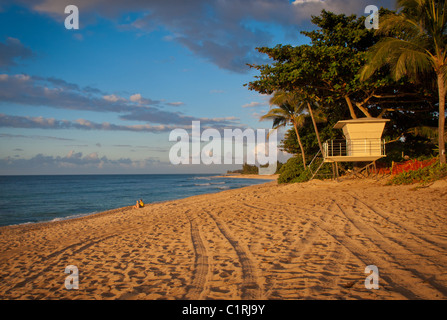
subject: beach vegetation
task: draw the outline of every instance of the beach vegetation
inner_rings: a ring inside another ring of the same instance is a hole
[[[447,164],[442,164],[437,161],[431,161],[432,163],[428,165],[417,168],[406,168],[398,173],[394,175],[388,180],[387,185],[398,185],[419,183],[423,185],[442,179],[447,177]],[[409,165],[413,165],[411,162]],[[438,160],[437,158],[434,159]]]
[[[279,171],[278,183],[297,183],[309,181],[320,164],[322,162],[314,162],[308,166],[304,169],[302,165],[302,161],[301,157],[294,156],[288,160],[285,164],[283,164]],[[316,178],[321,179],[327,177],[332,176],[332,170],[329,164],[323,165]]]
[[[228,170],[227,173],[230,174],[259,174],[259,168],[265,168],[269,166],[269,164],[262,165],[256,166],[258,165],[251,165],[247,163],[242,164],[242,169],[234,170]],[[280,169],[283,165],[284,164],[279,161],[277,161],[276,166],[276,170],[275,174],[279,174]]]
[[[442,164],[446,163],[444,134],[445,130],[445,108],[447,60],[446,34],[447,30],[447,2],[432,0],[397,0],[398,12],[388,12],[381,20],[381,25],[375,34],[385,36],[368,50],[368,60],[361,72],[361,79],[367,79],[387,65],[390,74],[396,80],[406,77],[414,81],[419,81],[421,77],[430,82],[435,82],[438,95],[438,129],[439,159]]]
[[[302,169],[298,175],[296,168],[297,162],[284,164],[282,182],[293,182],[321,149],[321,141],[343,138],[340,130],[334,130],[333,126],[340,120],[353,119],[364,117],[386,118],[392,120],[385,128],[383,136],[386,141],[387,158],[378,160],[383,166],[409,159],[438,156],[441,163],[445,147],[444,114],[445,94],[439,74],[447,70],[444,62],[446,58],[444,1],[422,0],[398,1],[398,11],[391,11],[383,8],[379,9],[380,25],[378,30],[365,28],[365,16],[337,14],[323,10],[319,16],[313,16],[311,21],[316,26],[315,30],[300,32],[310,39],[309,44],[295,46],[279,44],[273,47],[260,47],[256,49],[270,58],[271,63],[249,66],[259,72],[253,81],[246,84],[249,89],[264,94],[287,96],[286,102],[294,101],[289,97],[298,97],[292,105],[294,112],[304,116],[296,127],[289,121],[282,124],[291,126],[280,145],[281,150],[300,156]],[[319,122],[311,116],[315,109],[324,121]],[[273,110],[266,118],[275,121]],[[418,15],[416,10],[423,10]]]
[[[242,167],[241,173],[244,174],[258,174],[259,172],[259,168],[255,165],[251,165],[247,163],[244,163]]]
[[[299,157],[295,156],[288,159],[288,160],[282,167],[279,172],[278,183],[288,183],[295,182],[295,180],[306,170],[303,168],[302,159]]]

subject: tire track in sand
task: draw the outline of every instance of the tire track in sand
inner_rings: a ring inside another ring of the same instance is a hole
[[[254,265],[253,261],[250,257],[250,254],[233,236],[226,225],[221,222],[214,214],[207,210],[204,210],[213,220],[221,233],[231,245],[234,249],[236,253],[238,259],[241,265],[243,277],[241,287],[241,299],[249,299],[256,300],[263,299],[262,289],[259,285],[257,281],[256,269]]]
[[[192,218],[188,213],[192,210],[188,210],[184,213],[188,218],[190,222],[191,239],[194,249],[195,256],[194,269],[194,273],[192,283],[190,288],[184,296],[185,299],[194,299],[192,300],[202,299],[206,291],[206,284],[208,276],[209,268],[207,251],[200,233],[196,220],[198,218]]]
[[[340,210],[351,223],[365,236],[374,241],[375,245],[388,255],[395,263],[405,269],[400,272],[403,274],[409,273],[410,275],[406,276],[407,279],[412,276],[418,278],[425,287],[427,284],[440,293],[445,297],[447,297],[447,288],[443,285],[439,283],[434,279],[434,275],[438,274],[443,271],[439,267],[439,261],[435,262],[429,257],[424,256],[424,250],[413,248],[408,248],[395,239],[390,235],[376,228],[374,224],[370,225],[363,220],[365,219],[362,215],[355,212],[348,205],[343,209],[339,206]],[[432,277],[425,277],[418,271],[410,266],[414,264],[414,260],[417,260],[419,265],[422,265]],[[355,201],[359,200],[350,195]],[[433,292],[435,297],[436,292]]]
[[[40,256],[34,265],[38,266],[45,265],[44,269],[36,270],[27,270],[28,274],[23,276],[23,280],[11,287],[4,293],[9,293],[16,289],[22,288],[32,283],[41,277],[52,272],[57,266],[61,265],[61,270],[64,270],[66,266],[66,262],[64,259],[67,257],[74,259],[75,255],[95,245],[100,244],[112,238],[120,236],[127,233],[136,231],[148,227],[144,224],[137,227],[133,226],[132,227],[126,226],[112,232],[105,232],[101,235],[95,236],[94,237],[80,238],[75,242],[60,248],[56,249],[44,256]],[[89,217],[78,218],[81,220]],[[114,213],[115,210],[109,211]],[[64,262],[64,266],[60,264]],[[129,211],[127,209],[123,212]],[[54,263],[50,263],[51,260]]]
[[[422,240],[437,249],[431,248],[431,250],[437,250],[437,254],[443,254],[447,249],[447,243],[444,241],[436,238],[429,234],[425,234],[423,235],[414,228],[407,225],[404,227],[398,222],[390,220],[389,214],[385,213],[385,211],[373,205],[369,204],[364,201],[359,199],[359,197],[351,192],[346,194],[350,195],[355,201],[357,201],[365,207],[374,214],[378,216],[387,222],[391,224],[400,229],[404,229],[407,235],[413,238]],[[417,247],[420,247],[419,243]]]
[[[87,243],[82,242],[78,242],[70,245],[58,250],[51,253],[45,257],[45,261],[47,266],[43,269],[32,275],[28,276],[23,280],[17,283],[12,287],[7,290],[6,293],[9,293],[15,289],[23,287],[28,284],[34,281],[43,275],[48,273],[56,267],[52,264],[48,264],[49,259],[57,258],[55,262],[57,264],[59,263],[64,253],[71,249],[79,247],[70,254],[71,258],[74,254],[81,252],[94,245],[101,242],[111,238],[119,235],[121,233],[114,233],[102,237],[98,237],[94,238]]]
[[[373,234],[368,227],[357,219],[355,215],[351,213],[346,213],[350,210],[348,208],[342,209],[340,205],[336,203],[341,218],[346,221],[359,232],[362,236],[368,240],[369,248],[362,244],[358,239],[350,237],[348,234],[342,234],[330,226],[325,223],[319,225],[340,242],[344,246],[367,265],[372,264],[377,266],[382,270],[387,270],[387,272],[381,271],[380,278],[384,280],[398,292],[409,299],[422,299],[427,298],[427,292],[420,286],[414,286],[415,282],[419,279],[422,286],[429,290],[430,297],[435,297],[437,293],[443,293],[437,289],[431,286],[427,286],[426,279],[422,278],[419,274],[413,272],[403,265],[394,257],[390,247],[381,239],[381,235]],[[411,284],[411,288],[407,287]]]
[[[341,275],[350,274],[346,263],[348,258],[347,255],[348,250],[328,233],[318,225],[323,221],[326,223],[331,224],[332,217],[330,208],[335,204],[331,201],[326,207],[320,210],[316,208],[307,208],[291,203],[286,206],[277,203],[267,202],[265,207],[243,204],[249,207],[260,210],[268,210],[277,212],[287,218],[290,221],[289,228],[294,229],[301,224],[299,235],[290,245],[288,249],[287,257],[278,257],[279,261],[290,261],[283,264],[286,269],[286,273],[278,272],[274,272],[275,276],[274,282],[269,290],[270,292],[274,292],[275,288],[284,290],[283,286],[290,286],[290,281],[297,281],[293,289],[301,294],[299,298],[312,298],[316,295],[324,296],[331,295],[325,291],[341,285]],[[301,212],[313,211],[319,215],[308,215],[309,218],[304,220],[300,219]],[[295,274],[299,272],[300,276],[284,277],[291,269]],[[326,256],[321,257],[318,251],[323,245]],[[333,241],[324,241],[324,237],[330,237]]]
[[[268,211],[273,211],[282,215],[292,223],[289,225],[294,232],[299,231],[299,224],[302,227],[301,236],[297,236],[290,245],[287,255],[283,257],[279,256],[276,260],[280,261],[293,260],[295,265],[299,265],[296,272],[300,272],[301,274],[305,274],[304,265],[306,261],[306,257],[310,254],[315,243],[319,239],[319,234],[317,224],[312,221],[303,222],[296,219],[292,219],[285,206],[277,203],[265,202],[263,207],[259,204],[254,205],[252,204],[243,203],[243,205],[249,208],[257,210],[261,213]],[[281,289],[284,284],[284,275],[276,270],[268,269],[264,271],[270,276],[266,276],[266,286],[268,289],[265,294],[267,299],[276,298],[275,295],[276,290]],[[311,286],[308,277],[301,276],[295,276],[299,284],[300,288],[296,291],[301,293],[303,297],[309,297],[312,295],[310,290]],[[270,262],[273,266],[273,261]],[[262,254],[259,254],[262,258]],[[292,278],[288,280],[293,280]]]

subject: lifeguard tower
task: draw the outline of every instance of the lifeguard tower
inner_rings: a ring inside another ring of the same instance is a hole
[[[358,118],[360,119],[342,120],[336,123],[334,129],[342,129],[345,139],[341,140],[328,140],[323,145],[323,161],[318,169],[313,175],[314,176],[323,163],[335,163],[336,170],[338,175],[338,162],[368,162],[369,164],[362,168],[360,171],[372,165],[375,165],[375,161],[386,156],[385,151],[385,142],[381,139],[386,122],[390,119],[370,118]]]

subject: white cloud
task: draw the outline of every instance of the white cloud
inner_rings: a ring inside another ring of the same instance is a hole
[[[114,94],[110,94],[112,95],[105,95],[104,94],[103,99],[110,102],[125,101],[125,99],[118,96]]]
[[[259,102],[250,102],[250,103],[242,105],[242,108],[247,108],[260,106],[263,105]]]
[[[326,1],[322,0],[294,0],[296,1],[292,2],[293,5],[297,5],[313,3],[323,3]]]
[[[173,102],[167,103],[167,105],[172,106],[181,106],[185,104],[186,103],[182,102],[178,101],[179,102]]]
[[[138,93],[138,94],[131,95],[130,97],[130,101],[135,102],[140,102],[142,98],[141,94]]]

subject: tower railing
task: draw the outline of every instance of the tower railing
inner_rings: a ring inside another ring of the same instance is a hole
[[[348,140],[342,139],[337,139],[335,140],[327,140],[323,145],[323,153],[324,158],[333,157],[364,156],[385,156],[385,141],[380,139],[352,139]]]

